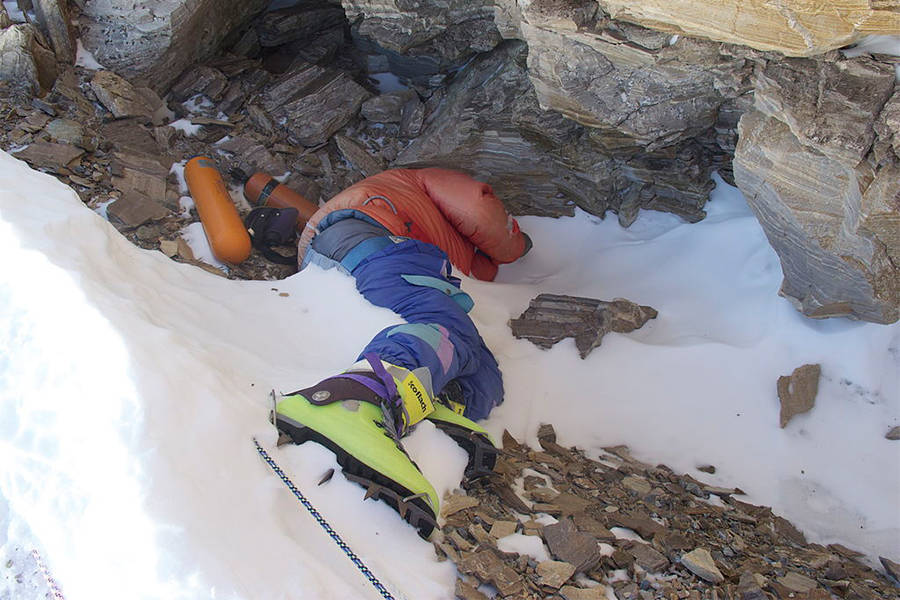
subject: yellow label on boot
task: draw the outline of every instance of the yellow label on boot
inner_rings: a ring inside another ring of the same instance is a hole
[[[419,379],[410,371],[407,376],[403,379],[398,387],[398,391],[404,404],[406,411],[409,416],[409,421],[405,426],[410,427],[421,421],[429,414],[434,411],[434,404],[426,389]]]
[[[463,415],[465,411],[465,404],[460,403],[453,401],[446,401],[447,406],[455,413],[459,415]]]

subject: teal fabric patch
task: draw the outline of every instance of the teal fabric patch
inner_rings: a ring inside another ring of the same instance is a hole
[[[387,332],[388,337],[398,334],[403,333],[416,337],[424,341],[435,351],[439,348],[443,337],[441,332],[437,329],[429,325],[423,324],[406,324],[393,327]]]
[[[414,275],[400,275],[404,280],[413,285],[434,288],[444,293],[452,298],[466,313],[470,312],[474,305],[473,299],[466,293],[446,280],[430,276]]]

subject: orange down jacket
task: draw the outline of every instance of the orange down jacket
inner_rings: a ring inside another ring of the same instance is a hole
[[[497,273],[499,264],[513,262],[525,253],[526,241],[516,222],[507,212],[488,184],[480,182],[463,173],[439,168],[388,170],[362,180],[333,197],[311,217],[301,235],[298,249],[301,262],[310,243],[319,230],[318,226],[326,216],[334,211],[352,209],[371,217],[395,235],[413,238],[437,246],[445,252],[454,266],[465,274],[483,280],[493,280]]]

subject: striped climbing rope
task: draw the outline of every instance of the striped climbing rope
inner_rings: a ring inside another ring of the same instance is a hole
[[[42,573],[46,581],[55,600],[65,600],[63,595],[59,587],[50,573],[43,561],[40,554],[37,549],[33,549],[31,553],[34,559]]]
[[[269,466],[301,503],[351,561],[382,596],[386,600],[395,600],[395,598],[343,540],[282,470],[278,465],[262,447],[254,436],[253,442],[259,454]]]

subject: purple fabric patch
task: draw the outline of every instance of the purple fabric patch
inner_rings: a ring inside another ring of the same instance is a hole
[[[449,331],[444,326],[434,323],[430,326],[437,328],[441,333],[441,339],[438,346],[435,351],[440,361],[445,374],[448,372],[452,363],[454,355],[454,346],[449,337]]]
[[[387,391],[384,385],[379,381],[363,375],[352,373],[344,373],[342,374],[327,378],[325,381],[333,379],[350,379],[359,383],[365,386],[381,398],[387,398]]]
[[[399,395],[393,378],[385,369],[379,357],[373,353],[368,353],[363,356],[372,367],[375,374],[382,382],[388,394],[385,397],[390,400],[396,400],[396,404],[400,402]]]

